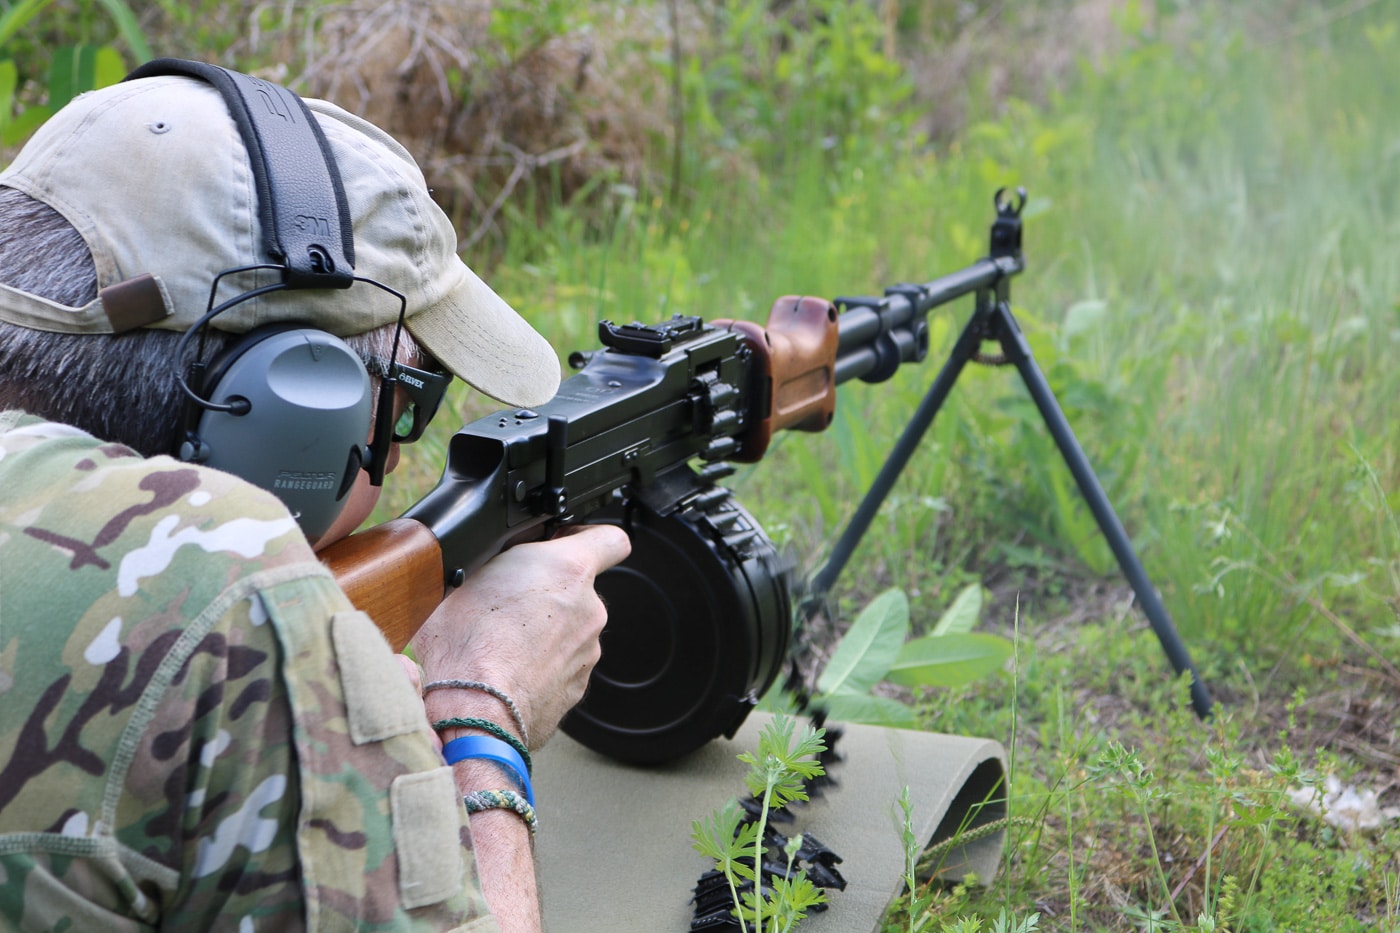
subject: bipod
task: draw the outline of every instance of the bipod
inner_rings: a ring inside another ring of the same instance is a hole
[[[975,309],[943,366],[823,565],[811,579],[800,611],[810,613],[821,604],[917,448],[968,361],[1015,366],[1162,647],[1177,674],[1188,671],[1192,674],[1191,697],[1198,718],[1209,718],[1212,699],[1082,449],[1010,310],[1010,276],[1002,276],[976,291]],[[992,226],[990,259],[1021,258],[1021,214],[1026,198],[1023,188],[1014,202],[996,193],[997,219]],[[838,298],[835,303],[843,309],[866,303],[869,299]],[[984,342],[1000,344],[1000,356],[987,356],[981,352]]]

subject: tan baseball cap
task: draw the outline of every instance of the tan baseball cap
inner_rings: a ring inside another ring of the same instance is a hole
[[[81,334],[115,333],[136,325],[184,332],[207,311],[214,277],[224,270],[266,262],[253,172],[240,134],[217,89],[197,79],[164,76],[130,81],[76,98],[47,121],[0,176],[0,186],[15,188],[53,207],[79,231],[92,253],[102,297],[75,309],[0,284],[0,320],[37,330]],[[407,151],[382,130],[328,102],[306,99],[328,142],[342,179],[353,227],[356,275],[380,282],[407,297],[406,328],[447,369],[483,393],[510,405],[535,406],[553,397],[560,380],[559,359],[549,344],[459,258],[454,226],[430,196],[421,170]],[[238,334],[265,323],[291,321],[318,327],[341,337],[396,322],[400,305],[390,294],[361,282],[348,289],[277,291],[238,304],[213,319],[210,326]],[[233,276],[220,286],[219,301],[278,279],[274,272]],[[122,284],[151,276],[135,311]]]

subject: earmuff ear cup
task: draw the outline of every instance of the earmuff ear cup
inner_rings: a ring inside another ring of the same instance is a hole
[[[320,330],[283,324],[257,329],[233,344],[211,363],[204,397],[214,404],[230,404],[242,398],[248,405],[244,415],[205,409],[198,422],[196,447],[204,464],[236,475],[280,496],[309,538],[315,539],[326,531],[345,506],[345,496],[360,468],[371,425],[371,382],[362,360],[343,340]]]

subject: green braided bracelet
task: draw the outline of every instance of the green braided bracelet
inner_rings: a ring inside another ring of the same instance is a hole
[[[488,733],[511,745],[524,761],[528,774],[532,775],[532,761],[529,751],[520,739],[501,726],[489,720],[467,717],[468,718],[456,717],[436,721],[432,725],[433,730],[439,732],[445,729],[454,727],[479,729]]]
[[[529,741],[528,732],[522,714],[514,701],[508,694],[489,684],[480,681],[470,680],[451,679],[430,682],[423,687],[422,691],[425,695],[429,692],[440,689],[454,688],[480,691],[496,698],[506,706],[519,730],[522,740],[528,745]]]
[[[537,832],[538,824],[535,810],[522,795],[510,790],[481,790],[465,794],[463,801],[468,813],[472,814],[491,809],[508,809],[520,815],[525,821],[532,835]]]

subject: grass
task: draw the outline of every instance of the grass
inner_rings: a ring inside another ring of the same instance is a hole
[[[1399,805],[1400,446],[1393,402],[1400,389],[1400,128],[1400,29],[1394,0],[1248,0],[1238,3],[863,3],[742,1],[670,5],[689,19],[681,58],[651,30],[637,43],[651,82],[637,94],[599,81],[640,72],[623,47],[603,48],[585,94],[563,95],[573,106],[600,94],[618,110],[591,114],[587,126],[619,127],[661,87],[680,88],[683,105],[638,127],[683,125],[686,146],[677,160],[666,139],[633,140],[656,163],[589,178],[587,208],[559,204],[547,173],[504,206],[485,277],[566,353],[594,347],[597,319],[658,321],[677,311],[763,320],[779,294],[872,294],[897,281],[925,281],[983,256],[994,190],[1024,184],[1028,271],[1013,284],[1014,308],[1038,360],[1221,707],[1208,725],[1195,720],[1016,376],[1006,369],[969,368],[834,593],[845,620],[890,585],[908,591],[916,635],[973,580],[990,589],[984,624],[1019,641],[1015,669],[963,689],[903,693],[928,729],[998,737],[1012,752],[1012,826],[1003,869],[989,886],[925,892],[919,916],[891,915],[897,929],[1400,930],[1400,824],[1351,832],[1297,809],[1288,792],[1329,775]],[[823,436],[782,436],[763,465],[741,471],[732,484],[774,537],[814,568],[946,355],[970,307],[933,314],[931,360],[875,387],[843,386],[836,424]],[[187,56],[216,47],[245,68],[313,55],[314,29],[260,6],[254,31],[239,7],[161,3],[148,19],[157,49]],[[447,412],[405,463],[378,516],[394,515],[436,481],[454,420]],[[546,3],[545,16],[495,22],[519,38],[572,29],[565,4]],[[921,135],[950,76],[962,75],[957,120]],[[1074,24],[1107,29],[1084,42],[1102,53],[1066,80]],[[458,389],[449,400],[461,420],[492,407]],[[605,40],[610,18],[581,14],[580,38]],[[876,53],[899,33],[906,55],[902,71]],[[79,28],[104,41],[88,3]]]
[[[1382,2],[1331,10],[1298,2],[1269,18],[1266,4],[1163,12],[1150,23],[1125,4],[1116,51],[1041,105],[1006,101],[938,148],[873,136],[838,153],[788,152],[756,178],[695,172],[684,213],[642,192],[618,195],[608,224],[561,210],[515,240],[489,280],[565,351],[592,346],[596,318],[659,320],[675,311],[762,319],[778,294],[855,294],[951,271],[983,255],[993,190],[1008,183],[1028,187],[1027,273],[1013,284],[1017,318],[1222,709],[1209,725],[1193,718],[1013,373],[979,368],[967,372],[840,586],[847,617],[887,585],[906,587],[917,618],[933,619],[968,580],[982,580],[995,596],[982,618],[1009,634],[1019,605],[1019,667],[968,689],[910,696],[929,729],[998,737],[1015,748],[1011,811],[1034,822],[1010,833],[1005,868],[991,886],[938,893],[921,930],[1039,913],[1039,929],[1397,929],[1400,826],[1347,832],[1297,809],[1287,791],[1330,774],[1396,803],[1397,610],[1400,606],[1400,450],[1394,413],[1400,343],[1400,132],[1389,118],[1400,93],[1400,31]],[[744,503],[810,563],[817,561],[934,372],[911,366],[882,387],[843,387],[838,422],[824,437],[783,437],[772,457],[734,480]],[[935,315],[932,364],[944,358],[967,309]]]

